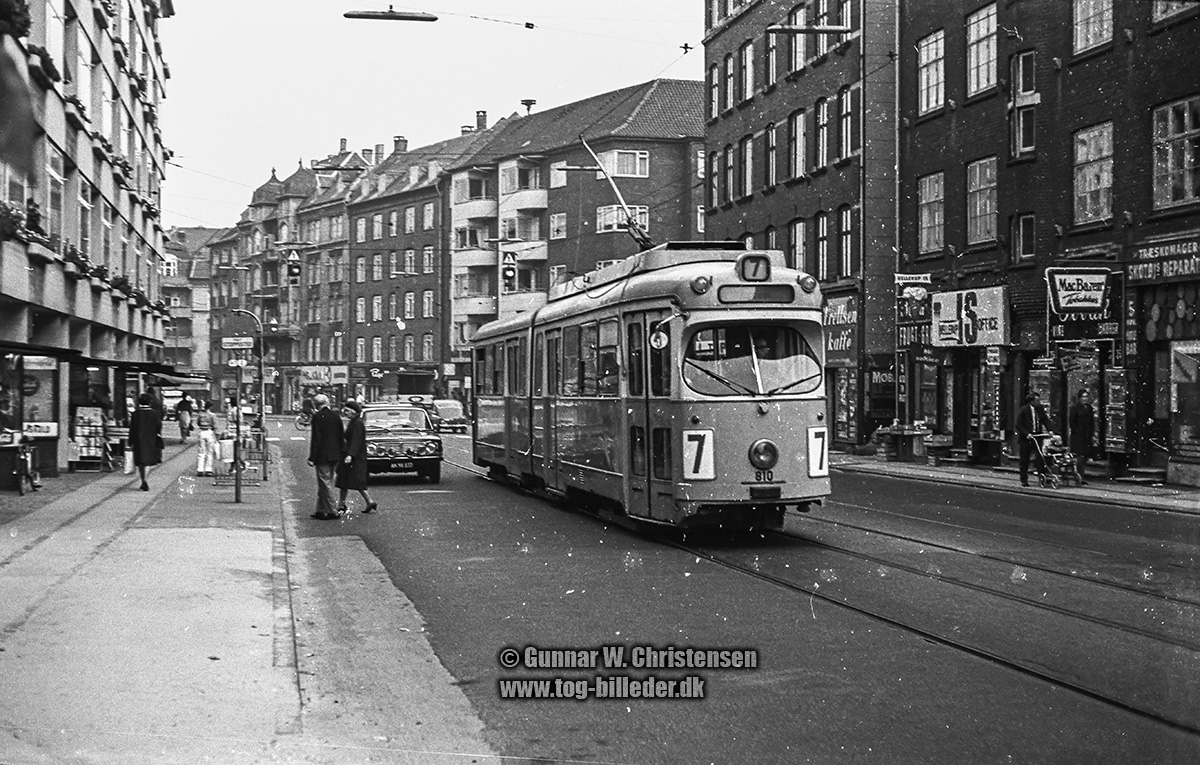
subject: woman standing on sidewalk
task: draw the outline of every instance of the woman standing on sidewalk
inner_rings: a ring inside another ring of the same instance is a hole
[[[134,461],[138,468],[141,481],[140,490],[148,492],[149,488],[146,478],[146,467],[161,463],[163,446],[161,433],[162,425],[162,416],[153,406],[153,399],[149,393],[142,393],[138,399],[138,405],[131,418],[129,440],[132,450]]]
[[[346,498],[350,490],[358,490],[365,503],[364,513],[372,513],[377,507],[377,503],[371,500],[367,485],[369,472],[367,457],[365,427],[361,415],[361,405],[354,401],[347,401],[343,406],[343,411],[349,418],[345,428],[343,451],[345,455],[342,462],[338,467],[338,476],[337,480],[340,493],[338,513],[343,514],[347,512]]]
[[[216,435],[217,420],[216,416],[212,411],[212,401],[206,401],[201,404],[199,413],[196,419],[196,426],[199,432],[198,447],[197,476],[214,476],[214,466],[218,456],[218,443]]]

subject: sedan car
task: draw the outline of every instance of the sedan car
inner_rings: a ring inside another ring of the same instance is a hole
[[[439,483],[443,453],[441,437],[436,433],[426,411],[419,406],[400,404],[364,405],[362,415],[366,432],[369,473],[415,473],[434,483]]]
[[[435,428],[439,431],[447,431],[467,434],[470,424],[465,414],[463,406],[459,401],[450,399],[439,399],[432,402],[433,411],[431,415]]]

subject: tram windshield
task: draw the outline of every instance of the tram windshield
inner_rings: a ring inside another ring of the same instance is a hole
[[[707,396],[806,394],[818,390],[822,384],[823,372],[817,356],[809,342],[798,327],[777,324],[731,324],[704,328],[693,334],[684,352],[683,379],[692,390]]]

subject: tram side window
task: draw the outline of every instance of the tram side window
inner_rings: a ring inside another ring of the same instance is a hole
[[[616,319],[601,321],[599,329],[598,370],[598,387],[597,391],[600,396],[618,396],[619,367],[618,354],[619,324]]]
[[[633,475],[644,476],[646,473],[646,446],[645,429],[641,426],[634,425],[630,427],[630,464]]]
[[[493,361],[492,355],[487,347],[480,347],[475,350],[476,361],[475,378],[478,382],[477,387],[477,393],[481,395],[488,395],[492,393],[491,385],[492,373],[491,368]]]
[[[533,393],[536,398],[541,398],[544,390],[543,383],[544,353],[545,354],[546,339],[544,334],[538,334],[535,339],[533,363]]]
[[[595,322],[584,325],[581,329],[580,356],[581,396],[593,396],[597,394],[597,362],[598,326]]]
[[[560,391],[561,380],[560,337],[556,334],[549,334],[546,339],[547,383],[547,393],[552,396],[557,396]]]
[[[525,367],[525,337],[518,340],[509,341],[506,348],[506,357],[507,379],[508,384],[507,393],[514,396],[526,396],[526,376],[523,372]]]
[[[630,396],[644,396],[644,336],[642,324],[630,324],[627,328],[628,380],[628,390]]]
[[[562,374],[562,380],[561,395],[566,396],[579,396],[579,363],[580,359],[579,342],[579,327],[567,327],[563,333]]]
[[[497,344],[491,347],[488,357],[489,365],[490,393],[494,395],[504,395],[503,345]]]
[[[659,479],[671,479],[671,428],[652,428],[652,443],[653,477]]]
[[[668,396],[670,392],[670,343],[661,349],[651,346],[650,357],[650,387],[652,396]],[[664,325],[660,330],[655,327],[655,331],[661,331],[669,334],[668,328]]]

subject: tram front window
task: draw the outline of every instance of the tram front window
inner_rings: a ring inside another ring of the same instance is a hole
[[[734,324],[700,329],[693,334],[685,350],[683,364],[683,380],[693,390],[707,396],[802,394],[814,392],[822,385],[822,368],[808,341],[799,329],[791,326],[748,324]]]

